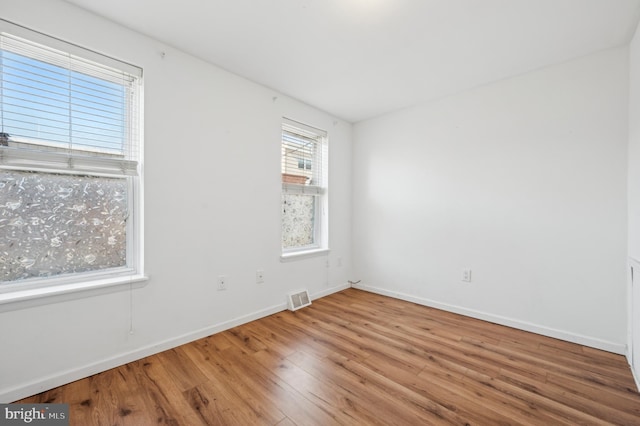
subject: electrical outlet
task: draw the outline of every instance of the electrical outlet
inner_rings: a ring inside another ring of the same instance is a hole
[[[462,274],[462,281],[467,282],[471,282],[472,280],[472,273],[471,269],[463,269]]]
[[[218,278],[218,291],[222,291],[227,289],[227,285],[228,277],[225,275],[220,275]]]
[[[260,269],[256,271],[256,282],[257,284],[261,284],[264,283],[264,270]]]

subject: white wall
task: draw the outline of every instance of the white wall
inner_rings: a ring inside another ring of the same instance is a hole
[[[628,245],[629,263],[634,269],[634,282],[629,278],[629,296],[630,300],[629,319],[629,344],[630,350],[629,357],[632,362],[632,367],[637,383],[640,387],[640,31],[637,31],[630,45],[630,88],[629,111],[628,190]]]
[[[141,289],[111,293],[0,313],[0,402],[11,401],[212,332],[284,308],[286,293],[302,287],[317,295],[338,290],[348,282],[351,261],[350,206],[351,125],[287,97],[233,75],[207,63],[58,0],[3,0],[0,4],[0,17],[143,67],[145,84],[145,262],[150,281]],[[330,256],[280,263],[280,128],[282,115],[328,130],[330,147]],[[229,275],[228,291],[216,292],[216,277],[221,274]],[[265,270],[265,284],[255,284],[255,273],[258,268]],[[134,335],[128,332],[133,317]]]
[[[363,288],[622,353],[626,343],[626,211],[628,60],[628,48],[609,50],[354,125],[353,225],[354,279],[361,279]],[[472,268],[472,283],[461,283],[462,268]]]

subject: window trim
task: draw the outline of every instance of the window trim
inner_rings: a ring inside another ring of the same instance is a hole
[[[134,111],[137,123],[131,128],[136,134],[137,155],[135,160],[87,156],[49,152],[12,156],[11,148],[0,147],[0,155],[5,161],[0,161],[0,168],[4,170],[25,171],[47,173],[112,177],[126,179],[128,188],[128,205],[131,213],[126,225],[127,238],[126,266],[79,273],[67,273],[49,277],[34,277],[21,280],[0,282],[0,312],[51,303],[56,301],[80,298],[106,293],[126,287],[131,289],[144,286],[149,277],[144,272],[144,230],[143,226],[144,210],[144,179],[143,168],[144,112],[143,108],[144,90],[142,72],[141,68],[69,42],[52,37],[5,20],[0,19],[0,32],[6,32],[46,47],[63,51],[80,58],[115,68],[135,77],[137,107]],[[14,138],[17,143],[31,143],[29,138]],[[62,167],[66,159],[70,167]]]
[[[294,252],[283,252],[280,257],[281,262],[286,262],[316,257],[324,256],[328,256],[331,250],[328,248],[313,248],[315,249],[298,250]]]
[[[143,274],[136,274],[106,277],[103,273],[101,276],[88,280],[88,277],[81,277],[86,281],[75,281],[61,280],[57,285],[49,285],[45,287],[27,288],[0,293],[0,313],[20,309],[47,304],[60,301],[65,301],[88,297],[111,292],[121,287],[124,289],[140,288],[146,285],[149,277]]]

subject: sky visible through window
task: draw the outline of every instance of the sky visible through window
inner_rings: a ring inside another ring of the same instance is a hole
[[[128,88],[126,84],[120,84],[38,60],[6,50],[0,50],[0,66],[2,73],[2,81],[0,87],[0,107],[1,131],[16,139],[34,141],[46,141],[54,145],[69,147],[73,149],[106,151],[113,153],[123,153],[126,139],[126,99]]]

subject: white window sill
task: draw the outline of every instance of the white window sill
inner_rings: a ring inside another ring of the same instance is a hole
[[[321,256],[325,256],[329,254],[330,250],[325,248],[318,249],[313,249],[301,251],[292,252],[288,253],[283,253],[280,258],[281,262],[286,262],[304,259],[308,258]]]
[[[104,294],[124,289],[143,287],[148,279],[146,275],[124,275],[126,276],[111,277],[94,280],[87,282],[79,282],[28,289],[11,291],[0,293],[0,312],[16,310],[47,304]]]

